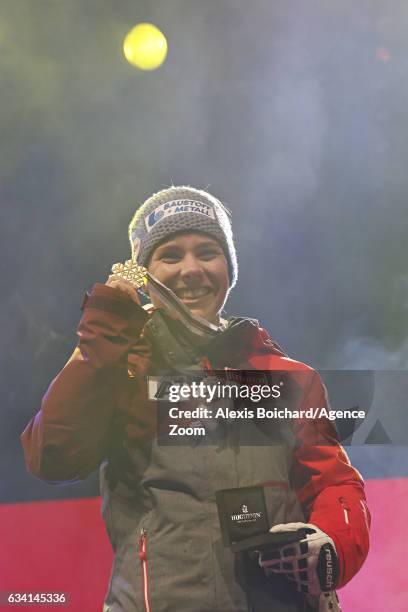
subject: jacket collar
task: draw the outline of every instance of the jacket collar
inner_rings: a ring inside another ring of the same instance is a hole
[[[268,353],[283,356],[287,356],[278,344],[271,339],[267,331],[260,327],[259,322],[255,319],[239,317],[232,317],[229,322],[227,329],[208,344],[205,349],[205,353],[213,367],[235,367],[255,355]]]

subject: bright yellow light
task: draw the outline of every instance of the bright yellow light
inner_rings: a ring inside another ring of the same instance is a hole
[[[130,30],[126,36],[123,45],[124,55],[129,63],[143,70],[153,70],[159,67],[165,60],[167,53],[167,41],[164,35],[155,25],[148,23],[140,23]]]

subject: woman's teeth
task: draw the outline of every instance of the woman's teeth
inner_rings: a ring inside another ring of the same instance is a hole
[[[199,289],[181,289],[176,291],[177,296],[181,299],[197,299],[206,295],[212,291],[208,288],[201,288]]]

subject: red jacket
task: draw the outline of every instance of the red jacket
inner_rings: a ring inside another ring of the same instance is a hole
[[[28,468],[34,475],[51,482],[72,481],[83,479],[108,457],[112,447],[112,432],[117,430],[129,446],[136,441],[138,445],[148,440],[152,432],[152,416],[140,408],[146,401],[146,388],[142,382],[149,370],[150,354],[148,345],[139,338],[150,315],[124,295],[113,288],[97,284],[85,301],[83,315],[78,328],[79,343],[68,363],[50,385],[39,412],[30,422],[21,436]],[[299,499],[306,521],[316,525],[334,540],[340,563],[339,587],[345,585],[361,567],[368,553],[370,516],[367,507],[361,475],[351,465],[346,453],[337,440],[335,430],[331,422],[325,419],[298,419],[293,427],[296,444],[290,463],[290,484]],[[225,358],[231,354],[229,366],[243,369],[289,371],[303,388],[301,408],[327,406],[327,398],[319,376],[307,366],[286,357],[263,329],[247,319],[247,325],[241,325]]]

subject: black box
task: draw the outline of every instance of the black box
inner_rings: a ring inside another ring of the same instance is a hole
[[[263,488],[259,486],[252,487],[246,487],[220,490],[216,492],[216,500],[224,545],[228,546],[254,536],[269,533],[269,525]]]

